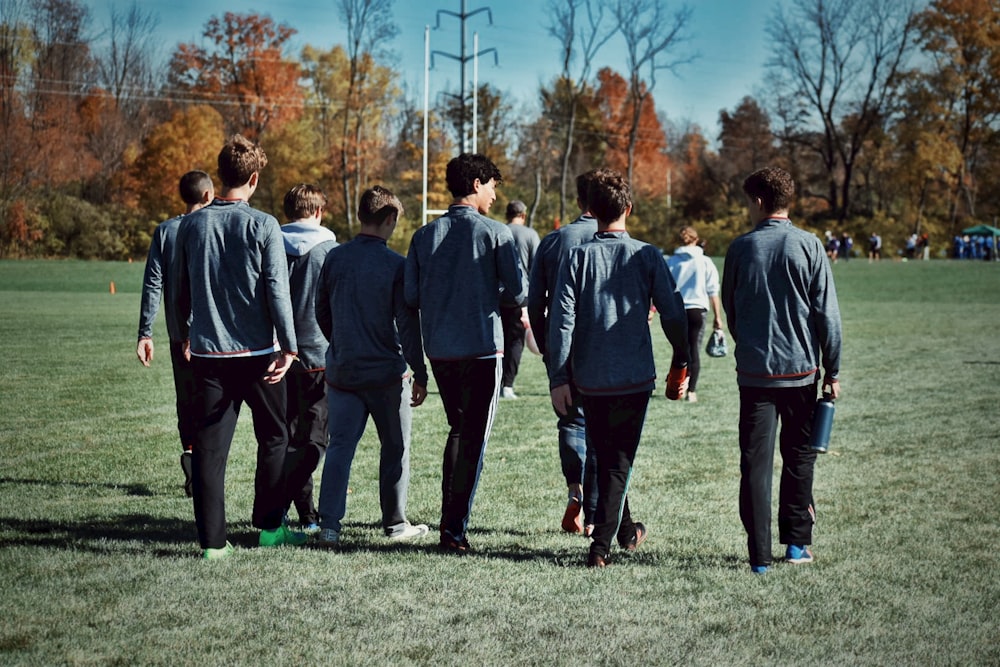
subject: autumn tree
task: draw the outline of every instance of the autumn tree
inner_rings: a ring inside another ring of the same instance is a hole
[[[692,60],[692,55],[681,55],[677,53],[684,42],[688,39],[686,33],[691,16],[691,8],[683,4],[669,19],[662,0],[618,0],[615,10],[615,17],[626,47],[628,76],[628,91],[631,113],[627,120],[628,135],[627,154],[627,178],[630,185],[634,185],[634,171],[636,164],[636,152],[640,142],[645,141],[644,130],[649,124],[649,114],[644,114],[644,107],[652,102],[652,92],[656,85],[658,71],[675,71],[677,67]],[[655,111],[652,116],[655,121]]]
[[[379,110],[369,106],[374,92],[384,81],[372,80],[387,71],[375,68],[375,60],[384,53],[384,44],[398,35],[398,28],[391,18],[392,0],[339,0],[338,8],[347,30],[347,42],[346,53],[348,62],[346,94],[343,107],[340,148],[340,176],[345,208],[345,218],[349,229],[353,228],[354,213],[365,174],[360,171],[362,167],[362,148],[366,141],[365,128],[371,128],[373,115],[377,115]]]
[[[477,96],[476,106],[477,110],[476,127],[477,144],[476,151],[489,156],[504,174],[508,172],[512,138],[515,132],[516,118],[513,105],[509,100],[509,96],[503,94],[490,84],[481,84],[475,92]],[[458,97],[450,96],[445,107],[444,116],[455,129],[455,135],[460,137],[460,129],[463,125],[463,106],[471,107],[471,101],[466,101],[464,105]]]
[[[543,104],[547,107],[550,119],[557,122],[563,136],[563,143],[559,190],[560,198],[558,220],[566,220],[567,188],[571,177],[573,150],[580,103],[586,94],[594,59],[601,48],[614,36],[618,29],[603,0],[549,0],[548,7],[550,22],[548,26],[549,34],[559,40],[562,67],[560,75],[547,91],[542,91]],[[551,113],[558,108],[567,114],[560,119]],[[578,68],[574,71],[573,66],[578,59]]]
[[[183,203],[179,198],[177,186],[181,176],[192,169],[201,169],[216,178],[218,153],[225,140],[223,117],[212,107],[207,105],[194,105],[175,112],[170,119],[153,128],[142,144],[142,149],[129,167],[127,181],[122,188],[132,193],[134,204],[149,216],[150,231],[159,222],[183,211]]]
[[[731,112],[724,109],[719,112],[720,132],[718,138],[719,148],[718,179],[723,189],[723,194],[730,205],[742,208],[744,204],[742,189],[742,182],[746,176],[756,170],[774,163],[777,156],[774,135],[772,131],[770,118],[766,110],[751,96],[745,96]]]
[[[342,197],[331,197],[331,212],[344,220],[343,228],[352,233],[355,213],[362,189],[383,166],[390,139],[388,125],[398,106],[401,94],[397,85],[398,74],[392,68],[379,64],[371,53],[362,54],[353,66],[344,47],[337,46],[325,53],[307,45],[302,52],[303,71],[307,85],[307,103],[303,120],[313,127],[308,132],[315,137],[317,149],[306,154],[324,160],[322,183],[328,183],[328,195],[338,191]],[[351,68],[356,69],[354,89],[350,90]]]
[[[299,65],[284,56],[284,47],[296,31],[285,24],[276,24],[268,15],[227,13],[221,18],[213,17],[207,22],[203,35],[213,44],[209,50],[190,43],[178,45],[169,64],[169,84],[176,92],[213,105],[225,120],[227,133],[239,132],[256,141],[269,126],[296,119],[302,111],[302,93],[299,83]]]
[[[112,4],[105,47],[97,51],[95,59],[98,87],[91,91],[81,109],[88,146],[101,168],[90,186],[91,198],[96,201],[108,201],[111,195],[109,187],[116,174],[122,169],[130,146],[137,146],[156,117],[152,109],[153,94],[157,87],[154,58],[157,18],[139,7],[137,0],[133,1],[124,11]]]
[[[1000,4],[997,0],[937,0],[917,17],[921,43],[931,65],[916,76],[910,92],[915,112],[930,121],[922,128],[908,128],[919,134],[916,140],[923,156],[938,154],[939,167],[948,173],[951,192],[947,215],[953,232],[964,226],[962,218],[976,218],[980,181],[990,171],[984,168],[987,162],[994,164],[1000,136]]]
[[[632,126],[636,121],[636,98],[630,93],[630,84],[621,75],[609,68],[602,68],[597,75],[599,86],[592,104],[601,111],[603,123],[602,134],[607,146],[603,164],[625,173],[632,173],[632,189],[635,196],[649,198],[661,196],[666,192],[666,175],[671,163],[667,154],[667,139],[659,121],[653,100],[649,99],[642,103],[637,126]]]
[[[832,213],[842,223],[850,213],[854,171],[861,150],[869,136],[893,110],[899,88],[900,74],[913,47],[915,20],[913,0],[793,0],[788,10],[779,5],[769,26],[773,57],[767,65],[774,80],[776,105],[786,105],[780,115],[789,122],[782,140],[806,145],[819,159],[824,170],[825,188],[813,193],[825,198]]]

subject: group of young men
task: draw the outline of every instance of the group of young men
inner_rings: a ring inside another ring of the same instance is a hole
[[[603,567],[610,562],[613,543],[631,552],[644,542],[649,530],[629,513],[628,486],[656,373],[648,315],[654,306],[672,353],[665,395],[677,401],[687,390],[688,322],[685,305],[659,249],[630,237],[625,226],[633,205],[629,185],[615,170],[596,169],[576,179],[581,218],[546,236],[529,259],[519,255],[512,228],[487,217],[502,176],[485,155],[463,153],[449,162],[445,177],[454,201],[444,215],[414,232],[405,258],[385,246],[404,210],[397,197],[378,185],[365,192],[359,203],[360,234],[342,246],[320,223],[327,199],[317,187],[299,184],[285,196],[286,226],[248,204],[267,160],[261,147],[236,134],[219,153],[219,196],[205,173],[193,172],[180,181],[189,212],[158,227],[147,263],[137,353],[144,365],[152,361],[152,325],[161,290],[165,291],[184,465],[204,559],[226,558],[233,550],[227,539],[224,498],[225,468],[241,404],[251,407],[258,447],[253,516],[261,547],[306,543],[307,535],[289,528],[286,514],[294,502],[302,525],[317,530],[320,547],[340,544],[351,461],[370,415],[382,444],[379,473],[382,527],[389,540],[422,538],[429,527],[406,520],[411,412],[427,398],[427,358],[449,423],[443,456],[439,546],[445,553],[469,553],[469,522],[499,397],[513,397],[511,367],[504,368],[505,337],[517,336],[523,306],[549,374],[551,402],[558,416],[559,450],[569,497],[561,528],[591,537],[587,566]],[[752,174],[744,186],[757,227],[732,245],[722,297],[734,341],[741,392],[741,515],[750,537],[750,563],[756,573],[770,566],[770,470],[777,419],[782,421],[781,452],[789,475],[782,474],[779,527],[793,563],[811,561],[812,469],[816,458],[807,445],[821,356],[827,390],[839,396],[839,316],[828,265],[813,262],[819,240],[794,228],[786,218],[791,182],[779,169]],[[312,505],[311,478],[325,452],[318,510]],[[524,204],[512,202],[507,219],[525,216]]]

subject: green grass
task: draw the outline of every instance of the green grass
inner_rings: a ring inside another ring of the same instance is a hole
[[[815,493],[819,515],[812,566],[777,566],[765,577],[750,576],[738,513],[737,395],[732,358],[704,359],[697,405],[653,398],[636,464],[631,500],[634,515],[650,527],[650,538],[632,558],[622,557],[604,572],[584,569],[585,540],[557,531],[565,497],[541,361],[526,355],[517,387],[521,400],[501,403],[470,527],[476,554],[463,559],[438,555],[433,540],[413,545],[387,544],[378,531],[376,439],[370,426],[355,463],[342,552],[254,548],[257,533],[249,526],[254,458],[250,418],[241,419],[227,473],[228,513],[236,555],[222,562],[199,561],[191,505],[181,490],[169,357],[161,317],[157,324],[158,356],[148,370],[133,357],[142,263],[0,262],[0,403],[0,576],[0,664],[273,664],[654,665],[664,664],[963,665],[1000,663],[1000,520],[1000,347],[1000,266],[979,262],[886,262],[835,265],[844,321],[844,366],[831,452],[818,461]],[[437,526],[440,500],[440,458],[446,423],[435,389],[415,415],[409,518]],[[660,369],[668,356],[660,342]]]

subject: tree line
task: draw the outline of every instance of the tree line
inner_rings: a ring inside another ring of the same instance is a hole
[[[447,206],[444,165],[469,142],[468,109],[477,104],[477,150],[490,156],[505,175],[498,206],[515,197],[529,203],[529,221],[541,234],[576,217],[574,175],[602,164],[625,173],[634,191],[633,235],[670,250],[678,227],[695,224],[715,255],[748,226],[740,182],[747,173],[771,163],[788,169],[800,186],[793,216],[807,228],[865,237],[878,231],[890,252],[913,233],[928,233],[935,248],[945,248],[962,228],[981,222],[996,224],[1000,203],[1000,0],[791,0],[770,10],[766,31],[772,53],[757,92],[720,111],[715,132],[657,111],[652,94],[658,79],[691,63],[692,8],[662,0],[548,0],[546,29],[563,68],[539,88],[536,105],[522,105],[487,82],[464,96],[450,95],[428,112],[428,210]],[[358,229],[353,214],[360,191],[378,181],[398,193],[408,212],[394,241],[401,250],[420,221],[424,117],[416,95],[404,91],[389,53],[398,30],[392,16],[393,0],[337,0],[347,43],[289,51],[295,28],[257,13],[225,13],[206,22],[201,43],[178,43],[165,63],[155,62],[157,19],[136,2],[113,10],[95,38],[90,10],[78,0],[0,0],[0,256],[122,259],[145,256],[154,226],[181,209],[175,189],[180,175],[194,168],[213,173],[218,148],[235,131],[259,141],[270,158],[254,202],[280,219],[283,194],[299,181],[318,184],[328,193],[331,207],[324,220],[344,241]],[[625,72],[604,65],[602,51],[616,35],[625,44]]]

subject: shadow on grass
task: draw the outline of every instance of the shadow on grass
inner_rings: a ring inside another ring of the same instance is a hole
[[[64,521],[0,518],[0,549],[25,546],[76,551],[86,551],[103,554],[140,552],[160,556],[176,557],[178,553],[177,546],[189,547],[196,538],[193,518],[189,521],[141,514],[128,514],[116,516],[89,517],[78,520]],[[172,549],[166,545],[176,545]]]
[[[91,488],[99,488],[113,490],[122,490],[127,496],[150,497],[157,495],[145,484],[132,484],[66,481],[62,480],[46,480],[0,477],[0,485],[50,486],[71,487],[84,489]]]

